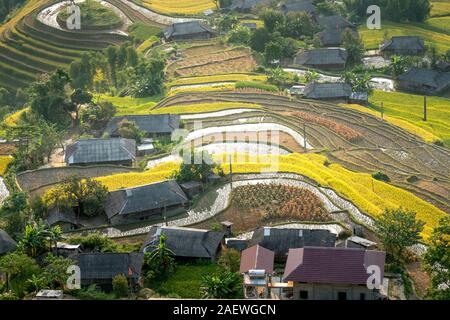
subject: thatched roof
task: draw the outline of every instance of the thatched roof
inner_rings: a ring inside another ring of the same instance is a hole
[[[214,34],[216,32],[208,26],[203,23],[199,21],[189,21],[187,22],[182,22],[173,24],[164,30],[164,37],[169,38],[179,36],[186,36],[193,35],[206,32]]]
[[[387,50],[392,51],[407,51],[414,50],[421,51],[425,50],[425,46],[424,42],[420,37],[416,36],[396,36],[386,41],[380,46],[380,50],[383,51]]]
[[[295,64],[304,65],[313,65],[318,66],[325,65],[323,66],[332,65],[341,65],[346,63],[348,55],[346,50],[341,48],[322,48],[320,49],[315,49],[301,52],[295,57],[294,62]]]
[[[107,139],[87,139],[79,140],[67,147],[65,157],[65,162],[69,164],[80,164],[97,163],[112,162],[132,160],[135,159],[136,149],[136,145],[135,140],[119,138],[111,138]]]
[[[450,85],[450,73],[437,71],[436,70],[417,68],[413,68],[405,73],[398,76],[396,80],[405,81],[434,88],[438,88],[445,87]]]
[[[315,14],[317,10],[316,6],[315,6],[309,1],[299,0],[298,2],[288,3],[281,6],[282,11],[286,14],[290,12],[305,12],[309,14]]]
[[[152,251],[154,247],[159,244],[161,234],[165,234],[167,247],[174,252],[175,256],[179,257],[196,258],[214,258],[225,234],[224,232],[211,231],[199,229],[176,227],[158,227],[156,226],[151,228],[144,243],[144,251]]]
[[[70,258],[76,261],[81,270],[81,280],[108,280],[113,278],[117,275],[122,274],[128,278],[137,278],[140,276],[143,259],[143,253],[81,253],[70,256]]]
[[[304,90],[303,94],[305,98],[312,99],[330,99],[349,98],[352,94],[352,90],[351,86],[345,83],[320,83],[312,82],[307,84]]]
[[[183,205],[188,201],[187,196],[179,186],[175,180],[170,180],[168,181],[158,182],[137,187],[118,190],[110,192],[107,197],[105,207],[105,211],[109,219],[110,219],[116,215],[121,215],[139,213],[159,208],[168,207],[175,205]]]
[[[330,16],[320,16],[316,18],[316,20],[320,27],[324,29],[335,30],[339,30],[343,31],[347,28],[354,29],[356,28],[356,25],[350,22],[341,16],[339,15],[334,15]]]
[[[127,120],[135,123],[139,130],[149,134],[171,133],[175,130],[179,128],[180,122],[180,116],[173,114],[162,114],[158,115],[136,115],[113,117],[108,123],[106,127],[105,132],[111,135],[117,134],[119,123],[124,120]]]
[[[4,230],[0,229],[0,255],[13,251],[17,248],[17,244]]]

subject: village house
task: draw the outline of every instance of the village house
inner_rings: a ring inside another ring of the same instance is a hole
[[[368,251],[359,249],[347,248],[306,247],[302,248],[290,249],[283,277],[283,281],[292,283],[293,287],[293,299],[298,300],[375,300],[384,298],[380,291],[381,287],[372,289],[367,286],[367,282],[369,277],[372,272],[367,268],[378,268],[380,272],[379,283],[382,284],[384,276],[385,253],[380,251]]]
[[[281,5],[281,9],[284,14],[287,14],[291,12],[304,12],[311,15],[315,15],[317,11],[317,7],[313,5],[311,1],[301,0],[296,1],[298,2],[286,3]]]
[[[450,73],[442,72],[436,70],[417,68],[413,68],[403,74],[399,75],[396,79],[396,86],[398,90],[409,92],[428,95],[437,95],[445,91],[450,88]]]
[[[329,30],[338,30],[342,31],[348,28],[352,30],[356,30],[357,26],[339,15],[333,15],[329,16],[319,16],[315,17],[315,19],[317,23],[322,29]]]
[[[301,248],[305,246],[312,246],[335,247],[336,235],[328,230],[320,229],[303,229],[295,228],[273,227],[263,227],[255,230],[249,243],[249,246],[259,245],[267,249],[274,251],[276,260],[281,261],[286,260],[289,249],[294,248]]]
[[[174,254],[174,257],[181,259],[200,259],[215,260],[217,257],[221,249],[221,244],[225,234],[224,232],[204,230],[200,229],[177,227],[165,227],[154,226],[150,230],[144,243],[143,250],[145,252],[151,252],[154,248],[158,246],[162,233],[165,237],[166,245]]]
[[[423,39],[417,36],[395,36],[390,39],[385,41],[381,44],[379,49],[381,53],[388,56],[393,55],[419,55],[425,53],[426,49]]]
[[[125,276],[128,280],[130,288],[133,289],[137,287],[141,274],[141,270],[143,262],[144,253],[82,253],[70,256],[70,259],[73,259],[80,268],[81,272],[81,284],[82,288],[88,287],[93,284],[99,286],[102,290],[107,292],[112,290],[112,281],[114,277],[121,274]]]
[[[303,96],[308,99],[325,100],[329,100],[337,102],[347,102],[352,94],[352,89],[350,85],[345,83],[320,83],[312,82],[307,84],[303,92]]]
[[[203,186],[201,182],[192,180],[192,181],[185,182],[180,184],[181,189],[182,189],[189,198],[190,199],[191,199],[200,194],[203,188]]]
[[[266,298],[270,295],[269,289],[269,285],[272,281],[271,278],[274,271],[274,261],[275,253],[259,245],[255,245],[241,252],[240,268],[239,272],[243,275],[244,297],[248,299],[261,298]]]
[[[130,121],[135,123],[138,129],[144,133],[146,137],[159,138],[170,138],[173,132],[180,127],[180,116],[173,114],[161,114],[157,115],[133,115],[113,117],[108,123],[105,130],[105,133],[112,137],[119,137],[119,124],[124,120]]]
[[[254,9],[255,9],[257,5],[266,1],[267,0],[232,0],[232,2],[228,9],[231,10],[243,12],[249,12]]]
[[[110,192],[107,197],[105,207],[106,214],[111,225],[123,224],[137,222],[152,219],[164,219],[175,215],[184,212],[185,208],[189,201],[186,195],[174,179],[145,185],[137,187],[118,190]]]
[[[170,26],[164,30],[164,36],[167,41],[203,40],[212,38],[216,35],[215,31],[205,24],[199,21],[195,20],[196,21],[191,21],[176,23],[174,23]]]
[[[135,140],[119,138],[109,138],[107,139],[87,139],[79,140],[74,143],[67,146],[65,156],[65,162],[69,165],[91,165],[106,164],[132,166],[136,156],[136,145]]]
[[[66,208],[52,207],[49,211],[46,217],[46,222],[48,226],[52,227],[59,226],[64,232],[71,231],[82,228],[96,227],[107,224],[108,222],[104,214],[100,214],[94,217],[78,216],[76,212],[76,208]]]
[[[319,48],[321,49],[316,49],[300,52],[295,56],[294,60],[294,64],[300,65],[306,67],[319,69],[326,70],[344,70],[347,62],[348,55],[345,49],[341,48]]]
[[[4,230],[0,229],[0,255],[6,254],[17,249],[17,243],[10,237],[8,233],[7,234]]]

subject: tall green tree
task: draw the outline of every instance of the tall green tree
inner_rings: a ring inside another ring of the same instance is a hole
[[[391,210],[387,209],[375,222],[375,226],[378,234],[388,254],[390,254],[393,259],[398,262],[403,262],[407,247],[411,246],[418,243],[422,239],[420,234],[423,230],[425,222],[416,219],[416,213],[407,211],[400,209]]]
[[[350,63],[356,64],[360,63],[364,55],[365,49],[364,44],[362,40],[358,34],[347,28],[342,34],[342,45],[346,50],[348,54],[348,58]]]
[[[427,296],[431,299],[450,300],[450,217],[447,216],[441,219],[438,226],[434,229],[430,239],[430,244],[423,258],[425,269],[430,275],[431,279],[431,287],[429,288]]]

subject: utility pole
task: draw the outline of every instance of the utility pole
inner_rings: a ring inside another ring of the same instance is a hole
[[[232,156],[230,153],[229,157],[229,161],[230,177],[230,184],[232,190],[233,187],[233,179],[232,164]]]
[[[427,96],[424,96],[424,114],[423,121],[427,121]]]

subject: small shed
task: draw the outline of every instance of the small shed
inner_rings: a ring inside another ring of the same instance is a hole
[[[351,86],[345,83],[320,83],[312,82],[307,84],[303,93],[304,97],[308,99],[327,100],[334,100],[332,101],[341,100],[347,102],[352,94],[352,90]]]
[[[192,180],[193,181],[190,181],[180,184],[181,189],[183,190],[190,199],[194,198],[196,196],[201,193],[203,187],[201,182],[196,181]]]
[[[240,251],[241,251],[245,250],[248,246],[248,240],[244,239],[236,238],[225,238],[225,244],[226,248],[230,249],[234,249]]]
[[[428,95],[436,95],[446,91],[446,90],[450,88],[450,73],[446,72],[442,72],[435,70],[419,68],[412,68],[405,73],[398,76],[396,80],[396,84],[397,88],[403,91],[416,93]]]

